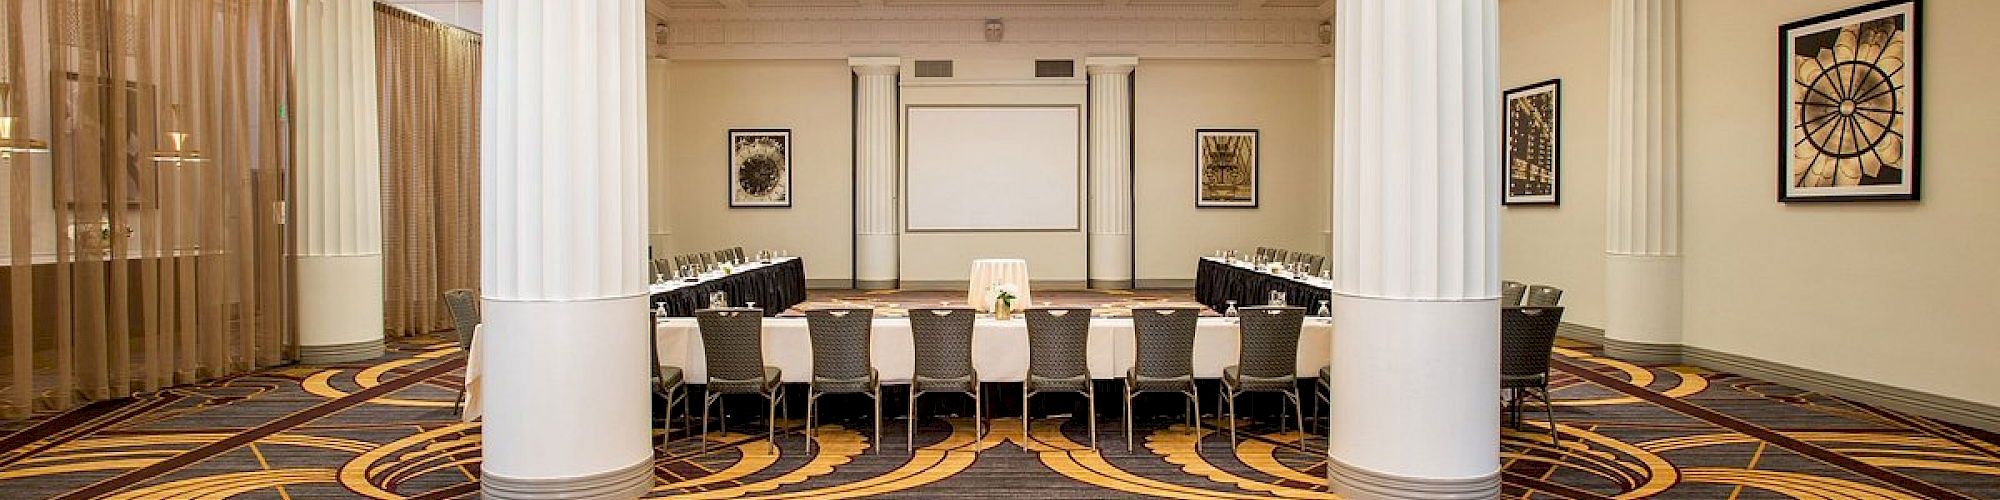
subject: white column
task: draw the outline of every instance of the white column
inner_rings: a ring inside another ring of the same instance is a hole
[[[372,3],[335,0],[299,0],[292,4],[297,165],[296,216],[300,362],[312,364],[346,362],[378,358],[384,353],[384,278],[374,12]]]
[[[1128,289],[1133,286],[1133,235],[1131,76],[1139,60],[1135,57],[1088,57],[1085,61],[1089,82],[1089,201],[1088,284],[1089,288]]]
[[[1340,0],[1337,11],[1334,190],[1335,328],[1331,351],[1332,425],[1327,474],[1335,492],[1347,498],[1493,498],[1499,493],[1498,356],[1498,163],[1497,10],[1496,0]]]
[[[855,287],[862,289],[890,289],[898,286],[899,268],[897,151],[898,123],[898,77],[901,67],[900,59],[895,57],[856,57],[849,59],[850,67],[857,76],[855,87],[856,100],[855,157],[856,183],[855,228]]]
[[[1682,280],[1679,234],[1679,197],[1676,0],[1616,0],[1612,11],[1612,50],[1607,189],[1606,351],[1616,357],[1641,361],[1678,362],[1681,342]]]
[[[588,2],[484,2],[481,194],[483,326],[480,335],[485,405],[481,491],[488,498],[635,498],[652,485],[646,267],[647,212],[645,18],[642,0],[604,0]]]

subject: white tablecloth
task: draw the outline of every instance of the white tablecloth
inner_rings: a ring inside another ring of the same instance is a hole
[[[983,382],[1018,382],[1026,378],[1028,350],[1025,321],[1018,318],[1006,322],[981,317],[975,325],[972,358]],[[805,318],[768,318],[764,320],[764,358],[767,365],[780,367],[785,382],[808,382],[812,367],[811,345]],[[1134,363],[1136,351],[1131,318],[1092,318],[1087,350],[1092,378],[1109,379],[1119,377]],[[873,325],[871,348],[873,363],[885,383],[907,383],[913,376],[914,350],[909,321],[905,318],[876,318]],[[681,367],[688,383],[699,384],[706,382],[705,355],[694,318],[671,318],[658,325],[659,355],[662,364]],[[1203,318],[1198,322],[1193,359],[1195,375],[1201,378],[1220,378],[1223,367],[1238,364],[1238,325],[1225,318]],[[1311,377],[1330,360],[1332,325],[1326,318],[1308,317],[1301,335],[1297,367],[1299,376]]]
[[[1014,310],[1026,309],[1031,303],[1031,293],[1026,261],[1022,259],[975,259],[972,264],[968,289],[967,304],[980,311],[987,312],[992,311],[993,297],[988,291],[990,287],[1002,284],[1012,284],[1018,291],[1017,296],[1013,303]]]

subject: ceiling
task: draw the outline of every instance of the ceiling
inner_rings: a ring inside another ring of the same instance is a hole
[[[851,19],[1000,18],[1010,16],[1097,18],[1132,18],[1169,17],[1185,19],[1202,17],[1324,19],[1330,16],[1333,0],[646,0],[648,17],[658,20],[698,19]],[[380,0],[476,32],[480,31],[482,0]]]

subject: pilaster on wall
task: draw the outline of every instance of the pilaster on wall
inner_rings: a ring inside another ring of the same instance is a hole
[[[855,287],[861,289],[891,289],[897,287],[899,278],[898,193],[897,143],[901,132],[898,126],[898,80],[902,61],[896,57],[853,57],[848,59],[850,67],[856,76],[854,93],[855,97]]]
[[[1680,251],[1680,198],[1677,0],[1615,0],[1612,16],[1612,65],[1607,169],[1606,314],[1607,353],[1640,361],[1673,361],[1658,353],[1675,352],[1682,341],[1682,267]]]
[[[1091,57],[1084,60],[1089,82],[1089,223],[1088,280],[1091,288],[1114,289],[1130,289],[1133,283],[1132,98],[1132,76],[1139,58],[1126,57]]]
[[[305,0],[294,3],[294,51],[297,110],[296,131],[299,185],[295,198],[297,205],[299,320],[299,357],[303,363],[336,363],[378,358],[384,353],[384,285],[380,156],[375,47],[375,12],[371,3],[333,0]]]

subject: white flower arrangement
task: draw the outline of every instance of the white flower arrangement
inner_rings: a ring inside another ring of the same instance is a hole
[[[995,303],[1004,303],[1011,307],[1014,299],[1018,298],[1019,294],[1019,288],[1011,284],[998,284],[989,287],[988,293],[993,299]]]

